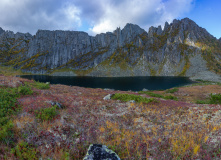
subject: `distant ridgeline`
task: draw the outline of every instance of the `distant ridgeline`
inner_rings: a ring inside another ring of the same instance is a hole
[[[23,72],[37,74],[65,75],[88,76],[175,76],[192,76],[204,71],[210,71],[221,75],[221,39],[218,40],[190,19],[186,18],[181,20],[174,20],[170,25],[166,22],[163,31],[160,25],[158,28],[150,27],[148,33],[137,25],[131,24],[127,24],[123,29],[117,28],[116,31],[99,34],[94,37],[84,32],[72,31],[62,31],[58,30],[54,31],[40,30],[33,36],[28,33],[14,33],[10,31],[5,31],[0,27],[0,64],[14,67],[16,69],[21,69]]]

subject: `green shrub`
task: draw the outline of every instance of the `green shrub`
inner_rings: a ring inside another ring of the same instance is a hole
[[[5,141],[7,138],[12,137],[13,137],[13,125],[12,121],[9,120],[9,116],[16,113],[18,110],[19,112],[20,107],[21,106],[17,105],[17,99],[20,95],[19,96],[18,89],[16,88],[1,88],[0,91],[0,141]]]
[[[210,94],[210,98],[206,100],[197,100],[196,103],[199,104],[221,104],[221,94]]]
[[[33,83],[31,83],[32,86],[38,89],[49,89],[50,87],[50,83],[44,83],[36,81]]]
[[[19,97],[19,95],[15,93],[11,93],[10,94],[10,90],[6,89],[0,89],[0,117],[4,117],[12,114],[15,112],[19,109],[17,105],[16,107],[17,99],[15,98]],[[13,91],[14,92],[14,88]]]
[[[37,160],[38,158],[36,157],[37,153],[36,149],[33,148],[28,145],[29,144],[23,141],[19,142],[21,143],[18,143],[16,147],[11,150],[11,154],[12,152],[18,159],[25,160]]]
[[[176,100],[177,102],[178,98],[177,97],[170,95],[166,96],[165,95],[164,99]]]
[[[42,121],[46,121],[54,119],[55,117],[58,113],[57,108],[56,110],[57,106],[53,106],[53,107],[42,109],[38,110],[40,111],[35,111],[36,115],[36,117],[42,120]]]
[[[198,100],[197,99],[196,104],[208,104],[211,103],[207,100]]]
[[[146,94],[153,97],[163,98],[165,96],[151,92],[147,91],[139,91],[141,92],[137,92],[141,94]]]
[[[0,120],[0,141],[4,140],[9,137],[13,136],[13,132],[12,130],[14,126],[12,121],[11,121],[7,118],[5,117],[1,117]]]
[[[221,94],[211,94],[210,97],[210,104],[221,104]]]
[[[154,101],[157,102],[155,99],[151,98],[147,98],[137,95],[127,94],[123,94],[117,93],[115,94],[110,98],[116,100],[127,101],[134,100],[135,102],[142,103],[140,102],[145,103],[149,103]]]
[[[64,151],[64,152],[61,158],[63,160],[69,160],[70,159],[70,155],[69,152]]]
[[[180,90],[177,88],[172,88],[174,89],[169,89],[164,92],[167,93],[174,93]]]
[[[18,93],[22,94],[23,95],[32,95],[33,93],[33,92],[31,88],[32,87],[30,87],[27,85],[23,86],[19,86],[18,89]]]

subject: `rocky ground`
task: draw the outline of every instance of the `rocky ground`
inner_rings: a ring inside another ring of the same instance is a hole
[[[221,127],[220,123],[221,119],[221,106],[218,104],[196,104],[197,101],[209,99],[211,93],[216,94],[221,93],[221,85],[218,83],[200,83],[190,86],[185,86],[174,90],[160,91],[154,91],[150,94],[145,92],[141,93],[126,91],[120,91],[85,88],[73,86],[57,85],[50,85],[50,89],[39,89],[33,85],[34,81],[12,76],[1,76],[0,77],[0,89],[5,89],[9,87],[15,88],[24,85],[30,85],[33,93],[28,95],[23,95],[18,98],[16,102],[22,109],[9,117],[14,127],[9,132],[13,132],[13,136],[1,139],[3,131],[0,127],[0,159],[25,159],[25,157],[32,157],[32,159],[83,159],[90,144],[104,144],[117,153],[121,159],[221,159]],[[154,98],[155,101],[148,103],[141,103],[130,101],[113,100],[113,99],[106,100],[102,99],[109,94],[117,94],[115,93],[137,95],[148,98]],[[48,108],[53,108],[55,104],[60,105],[56,109],[56,115],[49,111],[43,112]],[[174,101],[167,97],[178,97]]]

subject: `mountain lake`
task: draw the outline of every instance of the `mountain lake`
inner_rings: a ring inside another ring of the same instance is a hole
[[[76,86],[90,88],[97,88],[110,89],[126,91],[140,91],[144,89],[144,88],[150,90],[162,90],[169,89],[169,88],[182,86],[190,84],[195,83],[188,78],[186,77],[177,77],[159,76],[131,77],[87,77],[59,76],[35,75],[22,75],[21,78],[32,79],[36,81],[43,82],[50,82],[50,84],[62,84],[72,86]]]

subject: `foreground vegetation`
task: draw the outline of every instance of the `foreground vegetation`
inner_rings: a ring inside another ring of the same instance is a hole
[[[82,160],[86,153],[89,145],[93,143],[102,144],[106,145],[117,153],[121,159],[217,159],[221,159],[221,142],[219,138],[221,133],[221,127],[220,123],[221,111],[220,105],[221,101],[221,86],[217,84],[199,85],[186,87],[174,88],[164,91],[148,91],[136,93],[134,92],[117,91],[66,86],[62,85],[52,85],[14,77],[0,76],[0,159],[71,159]],[[111,100],[102,100],[107,94],[112,94]],[[205,101],[209,104],[195,104],[196,101]],[[62,108],[58,105],[61,104],[66,107]]]

